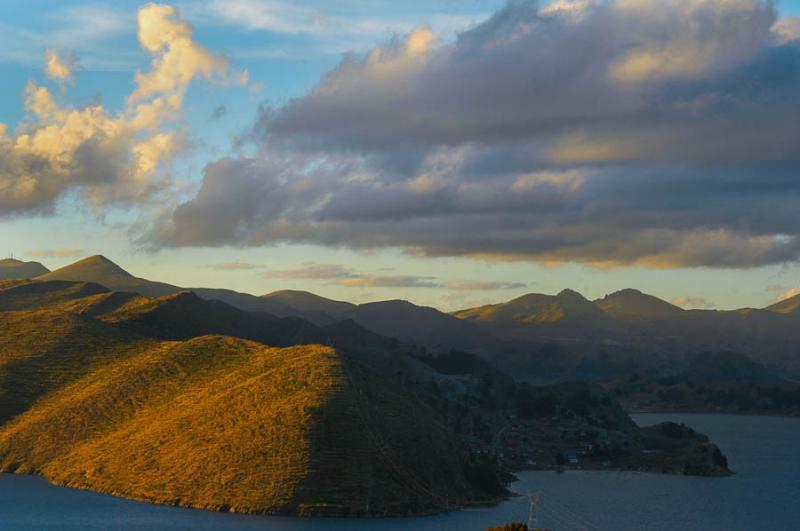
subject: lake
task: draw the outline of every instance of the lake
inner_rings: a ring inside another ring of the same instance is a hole
[[[494,507],[469,509],[439,516],[404,519],[356,520],[340,519],[303,519],[226,514],[145,504],[85,491],[56,487],[37,477],[0,474],[0,530],[171,530],[271,531],[374,530],[482,530],[493,524],[528,520],[531,505],[527,494],[541,493],[536,505],[538,524],[556,531],[564,529],[718,530],[787,530],[800,528],[800,419],[683,413],[679,414],[638,414],[633,417],[641,426],[668,420],[685,423],[710,436],[725,452],[736,475],[724,478],[705,478],[622,472],[579,471],[522,473],[511,488],[522,495]]]

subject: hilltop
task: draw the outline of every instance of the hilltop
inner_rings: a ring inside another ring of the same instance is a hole
[[[0,280],[11,279],[30,279],[48,273],[48,269],[38,262],[25,262],[14,259],[2,259],[0,262]]]

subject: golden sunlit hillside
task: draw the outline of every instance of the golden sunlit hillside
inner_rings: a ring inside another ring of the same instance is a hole
[[[159,503],[241,512],[342,515],[398,515],[434,512],[497,498],[471,486],[463,444],[409,389],[335,349],[317,344],[280,348],[226,335],[199,335],[205,328],[273,337],[281,327],[290,327],[281,337],[298,332],[296,320],[255,315],[186,293],[155,299],[108,291],[100,286],[78,282],[38,281],[0,285],[0,303],[14,311],[0,311],[0,467],[4,471],[39,474],[55,483]],[[331,331],[334,337],[370,338],[354,325]],[[384,375],[405,368],[383,355]],[[165,331],[181,338],[161,339]],[[304,330],[323,332],[307,323]]]

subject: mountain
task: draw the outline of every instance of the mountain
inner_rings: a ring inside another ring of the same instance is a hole
[[[555,296],[531,294],[506,302],[458,311],[453,316],[474,323],[487,333],[499,337],[512,337],[519,343],[496,359],[506,370],[535,379],[608,378],[616,375],[642,371],[666,374],[685,368],[685,355],[706,351],[725,351],[745,354],[774,371],[800,375],[800,359],[796,354],[800,349],[800,312],[796,312],[800,299],[790,299],[764,309],[744,309],[729,311],[703,310],[684,310],[638,290],[625,289],[593,302],[568,289]]]
[[[47,281],[52,280],[90,282],[102,285],[112,290],[135,292],[145,296],[161,296],[173,293],[181,290],[175,286],[135,277],[107,258],[101,255],[94,255],[37,277],[37,280]]]
[[[357,305],[346,302],[329,299],[306,291],[296,290],[280,290],[261,296],[266,299],[277,301],[290,307],[308,314],[324,314],[334,319],[350,318]]]
[[[349,319],[370,330],[381,335],[396,338],[404,342],[440,350],[453,348],[488,353],[500,347],[501,341],[483,332],[474,325],[455,318],[434,308],[416,305],[407,301],[399,300],[382,301],[357,305],[345,302],[332,300],[304,291],[283,290],[264,295],[266,299],[277,301],[294,309],[296,313],[318,324],[324,324]]]
[[[594,319],[601,319],[605,316],[600,309],[577,292],[570,290],[564,290],[557,295],[553,296],[538,294],[530,294],[522,296],[505,303],[487,305],[475,308],[454,312],[453,315],[463,320],[486,323],[492,322],[497,323],[541,324],[545,325],[571,321]]]
[[[90,282],[102,285],[112,290],[138,293],[146,297],[160,297],[186,291],[192,291],[202,298],[210,300],[219,300],[245,311],[255,311],[266,312],[279,316],[288,316],[298,313],[286,305],[279,302],[232,290],[211,288],[186,288],[136,277],[102,255],[97,255],[86,258],[67,266],[37,277],[38,280],[60,280]]]
[[[780,301],[766,308],[766,310],[777,313],[786,314],[800,314],[800,294],[796,295]]]
[[[27,279],[36,277],[48,273],[48,269],[38,262],[25,262],[14,259],[2,259],[0,262],[0,280],[11,279]]]
[[[522,340],[541,340],[570,342],[581,341],[603,341],[615,323],[601,308],[573,290],[564,290],[556,295],[528,294],[505,303],[489,305],[455,312],[451,315],[457,318],[478,324],[488,331],[497,334],[510,335]]]
[[[637,320],[648,319],[659,317],[680,315],[684,310],[679,307],[635,289],[625,289],[608,295],[601,299],[594,301],[597,306],[607,314],[619,319],[627,320],[632,319]]]

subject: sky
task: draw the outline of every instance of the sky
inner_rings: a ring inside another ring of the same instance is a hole
[[[450,0],[368,1],[185,0],[172,3],[0,0],[0,253],[57,267],[91,254],[103,254],[138,276],[185,286],[225,287],[258,294],[289,287],[354,302],[399,298],[448,310],[507,300],[528,292],[555,293],[570,287],[593,299],[630,286],[690,308],[760,307],[800,291],[800,0],[555,0],[550,2]]]

